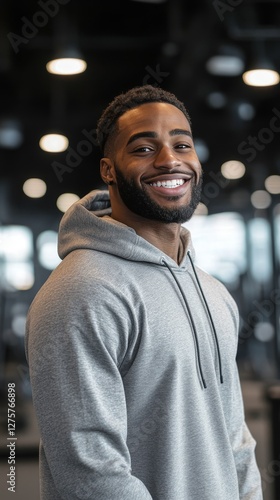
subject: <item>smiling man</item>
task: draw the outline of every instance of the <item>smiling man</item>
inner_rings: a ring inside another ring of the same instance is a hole
[[[98,135],[102,152],[100,173],[109,190],[94,190],[71,207],[60,222],[59,251],[62,261],[39,292],[30,308],[27,325],[26,350],[30,371],[34,405],[41,435],[40,454],[41,500],[79,499],[116,500],[262,500],[260,478],[255,459],[255,443],[245,423],[241,390],[235,359],[238,339],[238,312],[235,303],[223,285],[196,266],[190,233],[180,224],[190,219],[201,197],[202,170],[194,147],[189,116],[183,104],[172,93],[147,85],[133,89],[116,97],[103,113],[98,124]]]

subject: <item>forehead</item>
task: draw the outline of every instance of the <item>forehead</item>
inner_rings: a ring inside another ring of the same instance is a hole
[[[127,111],[118,119],[118,131],[120,135],[133,132],[134,133],[143,130],[143,131],[147,130],[151,131],[156,130],[172,130],[178,128],[184,129],[190,131],[190,125],[183,112],[176,107],[168,103],[146,103],[136,108]]]

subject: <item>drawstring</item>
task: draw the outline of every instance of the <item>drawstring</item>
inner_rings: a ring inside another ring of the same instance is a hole
[[[197,357],[198,367],[202,383],[204,388],[207,388],[205,380],[203,374],[200,356],[200,352],[198,338],[197,332],[190,308],[180,284],[175,274],[172,269],[164,259],[162,259],[162,261],[167,268],[168,268],[174,279],[180,291],[187,309],[190,320],[191,325],[193,332],[193,336],[194,336],[197,355]]]
[[[191,255],[189,250],[187,254],[189,258],[195,277],[198,285],[205,304],[208,314],[209,318],[213,331],[217,350],[219,367],[220,378],[220,382],[223,383],[222,365],[221,358],[220,349],[217,334],[213,319],[211,313],[205,296],[199,279],[192,260]]]
[[[173,270],[163,258],[162,261],[165,266],[166,266],[172,275],[179,289],[185,304],[189,317],[191,326],[193,333],[197,355],[197,360],[200,377],[204,388],[207,388],[203,373],[200,355],[200,351],[197,331],[193,317],[190,308],[183,290]],[[190,251],[188,251],[187,254],[189,258],[195,278],[197,283],[206,308],[209,319],[214,335],[218,359],[220,379],[220,382],[222,385],[223,381],[222,364],[219,344],[216,330],[212,316],[205,296],[199,279],[193,262],[191,256]]]

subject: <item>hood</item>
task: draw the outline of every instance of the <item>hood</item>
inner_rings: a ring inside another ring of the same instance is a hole
[[[162,265],[162,259],[163,255],[171,267],[183,268],[190,264],[186,258],[187,251],[191,252],[192,258],[194,258],[194,251],[192,246],[190,232],[185,228],[181,227],[181,240],[183,244],[183,257],[179,266],[170,258],[143,238],[137,235],[135,230],[111,218],[111,206],[108,190],[94,190],[72,205],[62,217],[59,229],[58,246],[58,252],[61,259],[65,258],[70,252],[79,249],[90,249],[117,256],[129,260],[147,262]]]
[[[215,326],[193,262],[194,254],[189,231],[182,226],[180,236],[182,243],[183,251],[180,265],[136,233],[133,229],[111,218],[111,206],[108,190],[94,190],[70,207],[62,218],[59,229],[58,248],[59,256],[63,259],[74,250],[83,249],[93,250],[117,256],[123,259],[160,265],[168,269],[176,284],[185,304],[186,312],[193,334],[197,358],[198,374],[202,387],[207,388],[204,377],[200,357],[199,335],[189,307],[186,295],[176,275],[176,269],[184,270],[187,268],[191,268],[199,288],[201,300],[205,306],[211,329],[212,329],[219,362],[220,382],[223,382],[222,368],[219,344]]]

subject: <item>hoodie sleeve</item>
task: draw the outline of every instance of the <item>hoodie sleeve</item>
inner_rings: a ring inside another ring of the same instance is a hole
[[[215,279],[216,294],[218,291],[223,302],[219,314],[223,321],[229,321],[230,316],[232,321],[232,327],[230,335],[224,338],[225,343],[223,344],[224,356],[227,360],[228,364],[224,372],[224,383],[220,385],[224,407],[224,414],[226,421],[228,432],[235,463],[235,468],[238,480],[240,500],[263,500],[261,479],[256,460],[255,452],[256,442],[247,426],[245,418],[244,405],[239,373],[236,359],[238,347],[240,317],[238,308],[236,303],[224,285]],[[215,303],[211,306],[214,310]],[[222,315],[227,313],[227,318]]]
[[[245,419],[244,405],[239,373],[236,358],[238,346],[239,320],[239,312],[235,302],[226,290],[223,296],[227,297],[226,306],[231,313],[235,325],[232,340],[233,350],[230,363],[231,365],[227,372],[226,382],[221,386],[223,391],[225,391],[226,411],[227,422],[234,458],[239,487],[239,496],[240,500],[263,500],[260,472],[256,462],[255,450],[256,442],[247,426]],[[225,291],[224,285],[222,285]]]
[[[260,474],[256,463],[255,454],[255,449],[256,443],[249,430],[245,421],[243,405],[243,401],[240,384],[238,370],[236,365],[233,375],[233,380],[231,408],[231,439],[239,485],[239,495],[240,500],[263,500]]]
[[[26,350],[31,378],[33,401],[38,421],[45,458],[48,464],[53,483],[50,489],[54,487],[62,499],[72,500],[81,499],[116,500],[151,500],[152,498],[146,487],[131,471],[129,450],[126,443],[127,431],[127,419],[125,395],[120,371],[122,363],[129,349],[134,349],[128,334],[133,327],[133,313],[129,313],[125,298],[119,291],[118,297],[106,286],[92,286],[90,290],[81,292],[81,283],[65,283],[57,278],[54,285],[45,285],[31,306],[27,323]]]

